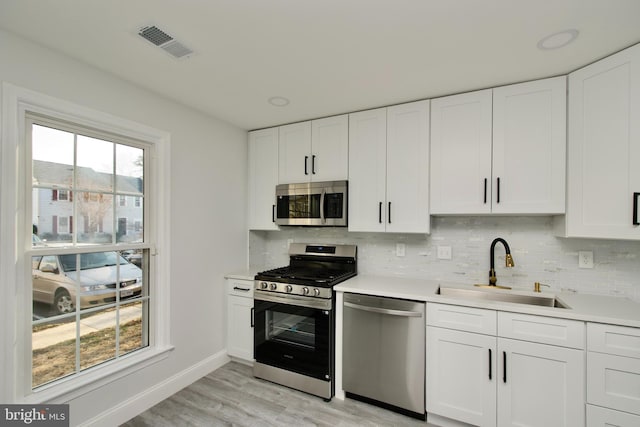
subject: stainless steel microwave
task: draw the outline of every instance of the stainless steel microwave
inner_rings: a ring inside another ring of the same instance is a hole
[[[294,226],[347,226],[347,211],[348,181],[327,181],[325,182],[314,182],[276,185],[276,224]]]

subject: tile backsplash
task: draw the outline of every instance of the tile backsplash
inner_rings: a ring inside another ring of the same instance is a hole
[[[288,264],[288,242],[356,244],[358,247],[358,270],[360,274],[421,278],[461,284],[488,283],[490,245],[494,238],[501,237],[508,241],[515,264],[513,268],[505,268],[505,249],[500,243],[495,246],[495,260],[498,283],[520,289],[532,290],[534,281],[550,285],[552,290],[571,290],[582,293],[627,297],[640,302],[640,242],[591,239],[567,239],[554,236],[552,217],[432,217],[431,235],[379,233],[352,233],[343,228],[284,227],[279,231],[251,231],[249,238],[249,266],[257,270],[278,267]],[[594,265],[592,269],[578,268],[578,251],[593,251]],[[451,259],[437,259],[437,246],[451,247]],[[404,244],[405,256],[397,256],[397,244]]]

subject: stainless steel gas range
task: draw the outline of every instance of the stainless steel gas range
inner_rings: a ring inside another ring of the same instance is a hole
[[[335,298],[333,286],[357,274],[357,247],[353,245],[335,245],[291,243],[289,249],[290,265],[258,273],[255,277],[254,306],[254,376],[322,397],[329,401],[334,394]]]

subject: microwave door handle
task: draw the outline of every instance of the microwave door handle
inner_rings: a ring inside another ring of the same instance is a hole
[[[325,196],[325,190],[323,189],[321,193],[320,206],[320,215],[322,223],[325,224],[326,222],[325,214],[324,210]]]

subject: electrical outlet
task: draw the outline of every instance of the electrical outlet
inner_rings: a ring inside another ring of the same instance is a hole
[[[437,246],[437,258],[440,259],[447,260],[451,260],[452,258],[452,251],[451,246]]]
[[[594,267],[594,259],[593,252],[591,251],[579,251],[578,256],[578,264],[579,268],[586,269],[593,269]]]
[[[404,257],[405,255],[405,244],[401,243],[398,243],[396,246],[396,256],[400,257]]]

